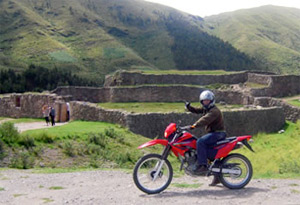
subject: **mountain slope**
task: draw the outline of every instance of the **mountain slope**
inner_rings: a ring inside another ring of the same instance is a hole
[[[168,7],[139,0],[5,0],[0,0],[0,68],[11,68],[21,71],[30,64],[34,64],[51,68],[56,67],[68,70],[90,78],[97,78],[117,69],[141,69],[145,68],[152,69],[221,69],[232,70],[257,69],[255,63],[248,57],[230,45],[215,37],[208,35],[203,29],[203,19],[198,17],[187,14]]]
[[[284,73],[300,73],[300,9],[272,6],[264,6],[256,8],[236,11],[228,13],[224,13],[216,16],[212,16],[205,18],[206,29],[209,33],[217,36],[230,43],[239,50],[257,59],[271,70]]]

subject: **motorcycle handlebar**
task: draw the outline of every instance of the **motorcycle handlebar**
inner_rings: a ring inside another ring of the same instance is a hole
[[[187,130],[191,130],[192,129],[191,126],[187,125],[189,126],[178,127],[178,129],[182,131]]]

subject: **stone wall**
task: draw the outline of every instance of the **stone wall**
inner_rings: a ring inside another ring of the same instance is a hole
[[[70,110],[71,120],[79,120],[96,121],[100,121],[119,124],[123,126],[126,126],[126,118],[127,112],[115,110],[103,109],[95,104],[86,102],[71,101],[70,104]]]
[[[74,102],[74,100],[92,102],[109,102],[110,100],[110,88],[89,87],[72,86],[60,86],[62,87],[58,87],[54,90],[51,92],[61,96],[69,96]]]
[[[250,82],[259,84],[268,85],[270,84],[272,80],[272,76],[268,74],[264,74],[252,73],[248,73],[248,77],[247,81]]]
[[[254,105],[258,105],[264,107],[270,107],[275,106],[282,107],[283,111],[284,111],[285,119],[290,121],[295,122],[298,120],[300,120],[300,108],[289,104],[281,100],[272,98],[270,97],[258,97],[254,99]]]
[[[92,103],[86,102],[70,101],[70,112],[72,120],[103,121],[105,122],[116,123],[128,128],[133,132],[151,138],[162,135],[165,128],[169,123],[174,122],[182,126],[194,123],[199,117],[201,116],[189,113],[165,113],[167,114],[158,113],[136,114],[123,111],[103,109]],[[224,112],[225,124],[229,135],[255,134],[259,132],[274,132],[280,129],[284,124],[284,114],[282,108],[265,108],[267,109],[257,110],[227,111]],[[12,94],[1,98],[0,99],[0,116],[19,118],[22,117],[27,117],[42,118],[42,105],[49,104],[50,106],[64,104],[66,99],[53,94]],[[201,130],[199,130],[195,134],[200,135],[202,134]]]
[[[151,138],[158,137],[162,137],[164,130],[169,123],[174,122],[181,126],[193,124],[201,116],[189,113],[156,113],[136,114],[113,110],[105,110],[90,103],[80,102],[71,102],[71,119],[76,120],[85,120],[102,121],[119,124],[128,127],[130,131]],[[238,135],[255,134],[259,132],[275,132],[281,129],[285,122],[283,110],[277,107],[267,108],[258,110],[256,109],[252,110],[228,111],[223,111],[226,129],[229,135]],[[199,135],[203,134],[203,130],[199,129],[193,134]]]
[[[108,76],[105,82],[105,86],[143,85],[148,84],[155,84],[153,85],[162,84],[175,84],[204,85],[214,84],[218,83],[223,84],[237,84],[241,83],[250,82],[267,85],[267,88],[251,89],[250,95],[258,97],[266,96],[273,97],[282,97],[300,94],[300,76],[290,75],[275,75],[271,73],[263,72],[242,72],[234,74],[218,75],[186,75],[170,74],[160,75],[136,73],[129,72],[123,71],[125,72],[118,72],[113,76]]]
[[[73,101],[87,101],[95,103],[102,102],[179,102],[188,101],[192,102],[199,101],[199,94],[205,89],[200,87],[185,86],[146,86],[124,87],[95,88],[79,87],[72,87],[68,86],[64,87],[58,87],[54,92],[58,95],[63,95],[71,96]],[[252,102],[249,96],[237,91],[223,90],[212,90],[216,95],[216,101],[218,102],[222,101],[231,104],[248,104]]]
[[[267,80],[269,81],[269,85],[267,88],[257,89],[252,89],[251,91],[251,95],[257,97],[285,97],[300,94],[300,76],[290,75],[286,76],[271,76],[271,80]]]
[[[178,84],[201,85],[206,85],[218,83],[225,84],[236,84],[246,82],[248,77],[248,72],[242,72],[233,74],[219,75],[194,75],[164,74],[160,75],[150,74],[146,74],[135,72],[129,72],[124,71],[115,73],[113,76],[106,76],[104,87],[115,86],[139,85],[150,84]]]
[[[73,87],[69,86],[65,87],[58,87],[56,90],[52,91],[58,95],[67,96],[72,96],[72,100],[95,102],[179,102],[184,100],[193,101],[198,101],[198,94],[205,88],[198,86],[200,85],[214,83],[244,83],[245,81],[268,85],[264,88],[253,88],[246,92],[242,90],[238,91],[228,90],[212,90],[216,93],[217,101],[223,101],[230,104],[249,104],[253,103],[253,97],[260,97],[264,96],[271,97],[282,97],[300,94],[300,76],[288,75],[290,76],[279,76],[261,73],[250,73],[244,72],[236,74],[215,76],[203,75],[148,75],[137,73],[121,72],[117,78],[119,80],[117,84],[135,84],[139,86],[104,87],[102,88],[80,87]],[[138,85],[143,83],[156,84],[166,83],[169,84],[177,84],[173,86],[171,85],[154,86],[156,85]],[[182,83],[185,84],[197,84],[197,86],[177,85]],[[173,82],[172,80],[167,82],[168,78],[177,80]],[[109,80],[106,84],[111,84]]]
[[[9,94],[11,95],[7,95],[0,98],[0,116],[10,117],[15,118],[27,117],[40,118],[43,116],[42,113],[42,108],[46,103],[50,106],[54,106],[56,101],[62,100],[63,99],[54,94]]]

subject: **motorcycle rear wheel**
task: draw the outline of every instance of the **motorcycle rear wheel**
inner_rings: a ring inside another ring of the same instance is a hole
[[[166,158],[164,162],[161,160],[162,156],[157,154],[150,154],[143,156],[136,164],[134,169],[133,176],[134,182],[139,189],[144,192],[148,194],[154,194],[159,193],[164,190],[168,187],[172,180],[173,175],[173,171],[172,167],[170,163]],[[161,169],[157,175],[157,178],[155,179],[155,175],[159,166],[159,165],[163,162],[162,166],[161,165]]]
[[[240,189],[246,186],[250,181],[252,177],[253,171],[251,163],[246,157],[240,154],[232,154],[225,157],[222,161],[222,165],[221,165],[223,169],[229,169],[237,171],[238,174],[233,174],[221,173],[219,174],[219,178],[222,184],[226,187],[230,189]]]

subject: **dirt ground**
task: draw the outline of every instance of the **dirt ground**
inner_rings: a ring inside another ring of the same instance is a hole
[[[0,170],[0,204],[6,205],[15,204],[29,205],[40,204],[70,204],[74,205],[105,204],[178,204],[228,204],[232,205],[239,204],[300,204],[300,180],[279,180],[275,179],[253,180],[243,189],[239,190],[230,190],[222,186],[210,187],[208,185],[212,179],[203,177],[195,178],[185,176],[178,178],[174,178],[170,186],[164,192],[154,195],[147,195],[137,189],[132,179],[132,173],[114,170],[108,171],[99,170],[95,171],[86,171],[69,173],[41,174],[34,173],[30,170],[14,170]],[[177,183],[182,184],[201,184],[200,188],[178,188],[173,185]]]
[[[53,127],[50,124],[48,125],[47,126],[45,122],[25,122],[27,123],[23,122],[25,123],[16,123],[14,124],[16,128],[17,128],[19,132],[23,132],[27,130],[40,129],[48,128]],[[12,118],[6,118],[2,120],[0,120],[0,124],[5,122],[13,120]],[[55,125],[56,126],[61,126],[66,124],[69,122],[60,123],[56,122]]]
[[[47,126],[45,122],[32,122],[28,123],[16,123],[15,126],[15,128],[16,126],[19,132],[23,132],[27,130],[40,129],[46,128],[50,128],[53,126],[49,125]],[[65,123],[55,123],[55,126],[61,126],[67,124],[67,122]]]

